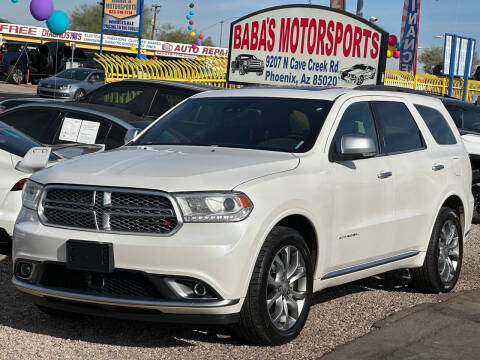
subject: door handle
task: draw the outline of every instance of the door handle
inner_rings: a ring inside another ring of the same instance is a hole
[[[433,166],[432,169],[434,171],[439,171],[444,169],[446,167],[442,164],[437,164]]]
[[[392,172],[388,171],[384,171],[386,172],[382,172],[377,175],[378,178],[381,179],[386,179],[392,176],[393,175]]]

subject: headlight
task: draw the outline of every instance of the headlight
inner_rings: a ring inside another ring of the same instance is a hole
[[[24,187],[22,196],[23,206],[33,210],[37,210],[38,206],[43,190],[43,186],[28,179]]]
[[[61,90],[67,90],[71,88],[71,85],[60,85],[59,88]]]
[[[184,193],[175,195],[183,214],[185,223],[203,223],[226,222],[238,222],[247,218],[253,209],[253,204],[245,194],[239,193],[230,193]]]

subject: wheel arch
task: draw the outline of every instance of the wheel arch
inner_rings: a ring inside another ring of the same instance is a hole
[[[442,207],[448,207],[456,211],[458,214],[460,218],[460,223],[462,227],[462,230],[464,233],[466,224],[465,219],[466,221],[465,217],[464,204],[462,200],[458,195],[453,194],[446,198],[442,204],[441,208],[437,211],[437,217]]]

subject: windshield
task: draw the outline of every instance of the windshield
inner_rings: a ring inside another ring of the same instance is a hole
[[[366,66],[364,65],[362,65],[358,64],[360,65],[356,65],[352,68],[356,69],[360,69],[365,70],[366,68]]]
[[[224,97],[219,98],[201,98],[188,100],[158,121],[132,145],[179,145],[228,147],[300,153],[310,150],[315,142],[332,105],[332,101],[305,99],[251,97]]]
[[[469,106],[466,108],[454,105],[446,105],[446,107],[453,119],[456,125],[459,129],[466,130],[480,131],[480,108],[475,106]]]
[[[86,79],[91,72],[92,71],[81,69],[68,69],[57,74],[56,77],[60,78],[71,79],[82,81]]]

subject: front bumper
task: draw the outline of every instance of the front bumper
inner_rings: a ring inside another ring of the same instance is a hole
[[[121,269],[137,271],[165,276],[193,278],[204,282],[218,294],[222,302],[207,306],[197,306],[157,303],[139,303],[116,299],[113,306],[131,308],[141,307],[171,314],[219,315],[236,314],[240,312],[250,279],[248,275],[255,262],[255,245],[256,234],[260,230],[250,218],[238,223],[192,224],[184,224],[180,231],[169,237],[142,236],[140,235],[100,233],[50,227],[40,223],[36,212],[23,208],[17,221],[14,233],[13,260],[20,259],[43,263],[47,262],[66,263],[66,242],[71,239],[113,244],[115,269]],[[112,306],[110,298],[106,299],[90,298],[69,290],[65,293],[53,293],[44,286],[32,287],[27,283],[18,284],[14,282],[20,290],[41,298],[61,298],[68,297],[68,300],[87,304],[93,302],[99,305]]]
[[[62,90],[49,88],[41,87],[37,87],[37,94],[39,97],[50,98],[71,99],[75,98],[74,97],[74,92],[71,90]]]

